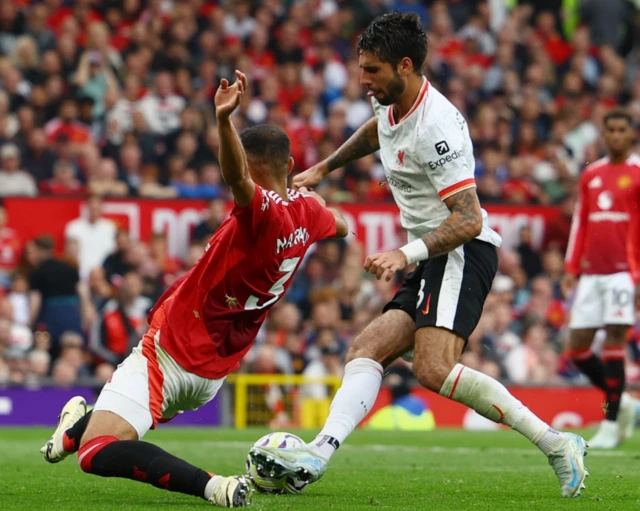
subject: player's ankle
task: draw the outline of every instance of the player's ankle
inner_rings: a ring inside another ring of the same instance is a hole
[[[548,428],[539,440],[535,443],[540,450],[546,455],[548,456],[555,451],[558,445],[562,440],[563,434],[550,427]]]
[[[204,494],[203,498],[208,501],[212,498],[216,489],[225,477],[218,475],[212,475],[211,479],[207,483],[204,490]]]
[[[318,435],[309,445],[311,452],[316,455],[328,460],[336,452],[340,445],[340,442],[335,438],[328,435]]]

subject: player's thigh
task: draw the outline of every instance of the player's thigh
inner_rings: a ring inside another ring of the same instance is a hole
[[[588,330],[600,328],[603,324],[604,299],[603,292],[600,285],[599,276],[595,275],[584,275],[580,277],[573,299],[573,303],[571,307],[569,326],[571,330]]]
[[[592,346],[597,330],[594,328],[572,328],[570,331],[567,344],[568,353],[569,357],[573,357],[573,355],[579,356],[580,353]]]
[[[446,254],[431,261],[423,274],[425,284],[418,301],[416,316],[416,328],[417,332],[426,327],[436,327],[453,332],[466,341],[475,329],[480,319],[486,299],[490,291],[497,269],[498,261],[496,247],[476,239]]]
[[[105,417],[97,412],[107,412],[120,418],[130,425],[136,433],[138,439],[142,439],[148,430],[154,427],[160,418],[165,407],[164,391],[165,381],[165,375],[160,367],[155,350],[155,336],[160,333],[151,329],[145,335],[140,343],[132,352],[117,368],[110,379],[103,388],[94,407],[94,414],[98,417]],[[94,422],[93,417],[90,422]]]
[[[605,290],[602,294],[604,303],[603,318],[603,324],[609,327],[621,327],[633,325],[635,321],[635,286],[631,275],[627,272],[622,272],[616,274],[601,276],[601,287]],[[612,328],[612,333],[623,333],[625,329],[617,328]]]
[[[376,361],[385,367],[412,348],[414,340],[415,324],[413,317],[403,310],[399,309],[390,309],[370,323],[355,339],[347,355],[347,362],[359,358],[368,358]]]

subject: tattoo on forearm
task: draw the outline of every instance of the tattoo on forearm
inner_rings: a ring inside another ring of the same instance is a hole
[[[331,171],[344,166],[353,161],[375,152],[379,149],[379,144],[377,130],[377,122],[376,118],[372,118],[362,126],[334,153],[328,158],[327,163],[328,167]]]
[[[430,258],[445,254],[451,251],[476,237],[482,229],[482,215],[475,189],[470,189],[459,192],[444,201],[452,214],[436,229],[423,238],[428,248]]]

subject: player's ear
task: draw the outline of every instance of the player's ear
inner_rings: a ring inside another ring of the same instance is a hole
[[[288,166],[287,175],[290,175],[294,167],[295,161],[293,158],[294,157],[289,157]]]
[[[400,60],[398,67],[398,74],[403,77],[409,76],[413,71],[413,64],[410,58],[405,57]]]

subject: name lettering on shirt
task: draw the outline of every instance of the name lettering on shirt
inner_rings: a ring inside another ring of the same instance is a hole
[[[310,236],[306,228],[298,227],[295,231],[288,236],[277,240],[276,252],[279,254],[282,251],[290,248],[301,243],[305,246],[309,240]]]

